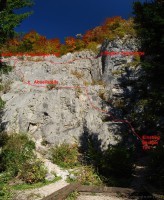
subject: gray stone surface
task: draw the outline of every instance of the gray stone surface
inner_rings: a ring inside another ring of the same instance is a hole
[[[101,148],[106,149],[109,144],[116,144],[117,142],[116,138],[121,140],[121,136],[119,134],[123,123],[103,122],[102,118],[105,114],[104,110],[109,112],[111,108],[109,104],[105,104],[100,94],[103,90],[106,99],[110,98],[121,98],[126,91],[120,87],[120,79],[127,80],[128,73],[126,70],[125,65],[133,60],[133,56],[103,56],[96,59],[90,59],[96,57],[95,53],[88,51],[81,51],[83,52],[69,53],[59,58],[52,56],[45,57],[43,61],[38,62],[30,61],[25,56],[24,60],[16,60],[16,56],[3,60],[14,67],[13,71],[3,78],[2,83],[6,82],[6,79],[10,79],[12,82],[10,91],[0,97],[6,102],[3,116],[2,117],[2,129],[9,133],[18,132],[26,132],[36,140],[46,141],[50,144],[59,144],[63,142],[74,143],[75,139],[80,142],[81,138],[85,132],[83,127],[86,127],[88,134],[92,134],[96,135],[97,139],[101,141]],[[101,51],[137,51],[137,47],[135,39],[130,39],[124,38],[124,39],[111,42],[107,41],[101,46]],[[49,90],[43,85],[32,86],[35,80],[57,80],[59,83],[56,88]],[[130,77],[137,79],[138,75],[140,72],[140,67],[134,68],[130,66],[127,70],[131,70]],[[132,92],[130,85],[127,89],[127,94]],[[112,73],[117,70],[121,70],[120,74],[114,74]],[[99,80],[104,82],[104,84],[100,84]],[[29,80],[31,85],[27,84]],[[90,83],[94,80],[94,84]]]

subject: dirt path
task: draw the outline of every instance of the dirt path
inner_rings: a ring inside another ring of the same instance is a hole
[[[133,176],[134,177],[131,184],[131,187],[135,189],[136,193],[135,191],[131,196],[131,197],[135,197],[140,200],[145,200],[143,199],[149,200],[153,199],[154,200],[156,199],[151,193],[150,191],[147,191],[147,184],[146,179],[148,175],[147,169],[148,167],[148,163],[150,159],[150,157],[140,157],[136,163],[136,164]]]
[[[146,174],[147,169],[147,165],[149,158],[147,157],[143,157],[139,159],[138,160],[135,165],[135,168],[133,176],[134,176],[133,180],[131,184],[131,187],[135,188],[136,190],[140,190],[145,186],[146,182],[146,178],[147,172]]]
[[[76,199],[79,200],[129,200],[127,198],[117,197],[112,195],[110,196],[106,196],[102,194],[103,195],[81,195]]]
[[[13,200],[40,200],[44,197],[49,195],[58,190],[68,185],[69,184],[65,181],[63,180],[59,180],[61,181],[58,181],[54,183],[44,186],[40,188],[28,190],[19,191]]]

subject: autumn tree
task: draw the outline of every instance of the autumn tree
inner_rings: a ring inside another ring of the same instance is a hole
[[[45,52],[45,49],[47,45],[47,38],[44,36],[39,35],[39,36],[35,42],[34,42],[32,46],[32,50],[37,53],[41,53]]]
[[[75,43],[76,45],[76,39],[70,36],[71,37],[66,37],[65,39],[65,43],[69,51],[72,52],[76,47]]]
[[[85,48],[86,46],[85,42],[81,39],[76,39],[76,44],[75,42],[76,49],[74,50],[81,50]]]
[[[34,46],[39,40],[40,36],[37,32],[33,30],[34,31],[31,31],[23,36],[21,43],[20,51],[24,52],[27,51],[33,51],[34,47]]]
[[[119,16],[114,16],[116,17],[107,18],[103,24],[102,29],[103,27],[104,32],[106,30],[113,29],[117,29],[115,28],[119,27],[120,23],[123,23],[121,22],[126,21],[124,20]]]
[[[88,43],[93,41],[94,34],[92,30],[88,30],[83,36],[83,40],[87,45]]]
[[[69,52],[68,48],[65,44],[61,44],[60,49],[60,54],[63,55]]]
[[[15,53],[19,51],[20,43],[19,38],[15,37],[13,39],[9,39],[5,44],[6,45],[2,45],[5,47],[3,51],[4,52],[11,52]]]
[[[55,38],[51,39],[48,41],[50,45],[52,50],[50,51],[55,52],[59,52],[59,51],[61,44],[59,39],[58,38]]]

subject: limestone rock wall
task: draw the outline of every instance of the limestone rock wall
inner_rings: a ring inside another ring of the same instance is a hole
[[[110,112],[119,118],[124,116],[120,109],[113,108],[110,102],[111,98],[116,100],[132,94],[132,87],[129,85],[122,89],[121,82],[136,78],[140,72],[140,66],[135,67],[130,64],[133,60],[133,56],[104,56],[95,58],[97,55],[89,51],[81,51],[83,52],[69,53],[59,58],[54,56],[42,57],[25,58],[21,60],[16,57],[7,58],[3,58],[4,61],[13,67],[13,71],[1,78],[2,84],[6,84],[6,81],[10,80],[10,90],[2,94],[1,98],[6,102],[1,121],[1,129],[9,133],[18,132],[25,132],[31,135],[36,141],[46,141],[51,144],[58,144],[64,142],[74,143],[76,138],[80,142],[85,134],[94,134],[101,143],[101,148],[105,149],[110,144],[116,144],[121,138],[123,123],[110,120],[103,120],[107,117],[110,119]],[[138,47],[134,38],[130,39],[125,38],[111,42],[105,41],[101,48],[101,51],[137,51]],[[55,88],[49,89],[43,84],[34,84],[34,80],[57,80],[59,83]]]

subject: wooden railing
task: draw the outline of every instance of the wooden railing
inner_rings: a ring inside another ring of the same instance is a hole
[[[111,187],[96,186],[92,186],[82,185],[78,183],[74,183],[76,184],[71,184],[65,187],[64,187],[48,196],[43,198],[42,200],[65,200],[69,194],[75,191],[79,192],[92,193],[109,193],[118,193],[129,194],[134,192],[134,190],[132,189],[127,188]]]

